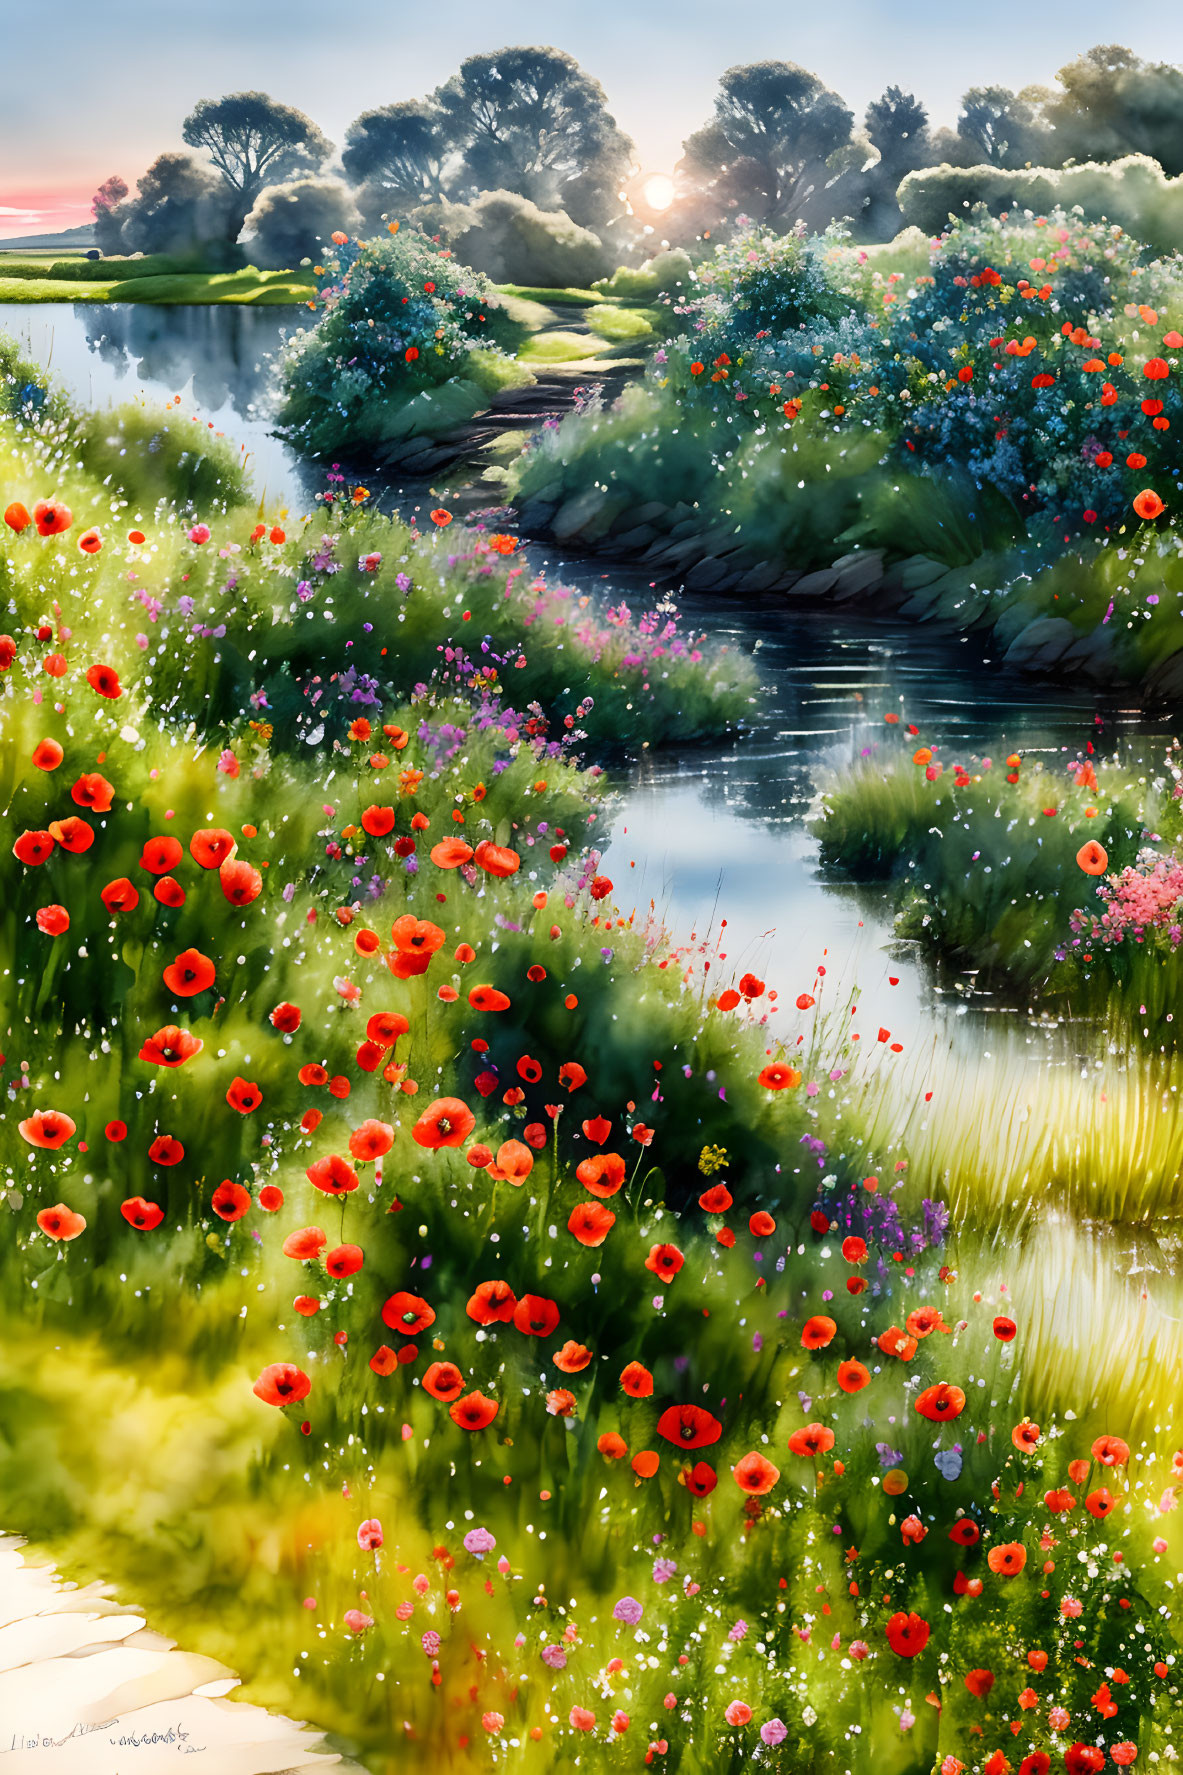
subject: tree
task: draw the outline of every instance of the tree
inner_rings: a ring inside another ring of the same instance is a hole
[[[854,117],[841,98],[805,69],[790,63],[768,61],[729,69],[722,75],[713,119],[686,141],[678,174],[692,188],[712,194],[719,217],[741,211],[760,221],[785,228],[800,219],[817,225],[835,215],[835,170],[828,164],[835,155],[852,145]]]
[[[1046,88],[1031,86],[1016,93],[1002,86],[970,88],[962,97],[962,111],[958,125],[960,135],[976,149],[975,158],[985,163],[1008,168],[1054,163],[1057,150],[1050,141],[1045,114],[1046,107],[1052,96]]]
[[[1149,155],[1172,177],[1183,171],[1183,69],[1166,64],[1147,64],[1121,45],[1102,45],[1093,48],[1059,71],[1058,79],[1063,90],[1050,104],[1049,119],[1055,128],[1058,147],[1057,165],[1069,159],[1107,161],[1133,153]]]
[[[247,244],[253,262],[263,267],[291,269],[326,245],[334,232],[355,233],[359,220],[351,192],[340,179],[305,177],[266,187],[256,200],[245,221],[252,238]]]
[[[865,116],[866,135],[880,157],[866,175],[866,200],[862,217],[863,228],[869,237],[884,240],[896,235],[902,223],[902,214],[897,199],[898,186],[907,173],[931,162],[932,145],[928,130],[928,114],[922,103],[914,95],[890,85],[879,99],[869,104]]]
[[[465,196],[491,188],[517,192],[545,210],[564,209],[576,222],[594,225],[619,208],[617,193],[630,165],[633,147],[608,111],[604,90],[570,55],[552,48],[519,46],[469,57],[435,96],[461,156],[454,195]]]
[[[119,246],[120,224],[115,212],[129,193],[128,184],[118,175],[112,175],[101,184],[92,199],[92,212],[95,222],[95,237],[99,249],[105,253],[117,253]]]
[[[287,179],[300,170],[319,168],[332,152],[332,146],[313,122],[297,109],[277,102],[265,93],[252,91],[227,95],[218,100],[201,100],[183,123],[182,138],[190,146],[205,150],[236,199],[227,208],[227,239],[236,242],[248,211],[265,185]]]
[[[160,155],[139,179],[137,197],[112,205],[104,225],[112,244],[103,250],[190,255],[201,251],[207,259],[209,243],[217,243],[224,253],[227,239],[227,217],[233,205],[224,181],[193,156],[175,150]]]
[[[456,158],[452,119],[433,99],[404,101],[362,113],[348,128],[342,160],[349,181],[367,190],[367,209],[373,208],[375,199],[391,208],[407,208],[445,198],[449,189],[444,170]]]

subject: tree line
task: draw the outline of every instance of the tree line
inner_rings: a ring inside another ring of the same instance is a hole
[[[686,139],[674,176],[674,201],[661,212],[651,208],[631,140],[611,115],[603,88],[571,56],[555,48],[518,46],[472,56],[433,94],[364,111],[349,127],[339,155],[311,118],[261,92],[245,92],[200,102],[182,123],[186,152],[165,152],[141,175],[135,195],[119,176],[105,180],[92,201],[98,244],[105,252],[193,252],[233,262],[244,231],[267,263],[293,263],[335,227],[376,227],[384,216],[422,216],[445,227],[492,191],[517,199],[516,214],[562,219],[574,233],[603,243],[616,262],[655,234],[675,245],[725,233],[741,215],[779,230],[848,220],[857,238],[888,239],[902,222],[897,193],[906,175],[942,164],[966,170],[957,189],[974,192],[973,169],[1059,168],[1144,154],[1171,176],[1183,173],[1183,68],[1146,62],[1119,45],[1093,47],[1060,70],[1052,86],[973,86],[963,95],[955,128],[934,128],[918,97],[893,84],[858,117],[836,91],[793,62],[767,61],[730,68],[721,75],[712,115]]]

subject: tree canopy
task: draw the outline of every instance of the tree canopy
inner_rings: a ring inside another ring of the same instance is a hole
[[[714,117],[686,140],[679,174],[693,186],[705,187],[717,197],[721,213],[742,211],[760,221],[785,227],[799,220],[812,220],[826,205],[820,195],[835,175],[829,160],[853,141],[854,117],[841,98],[808,71],[792,63],[767,61],[729,69],[721,76]]]
[[[448,184],[444,173],[450,159],[455,159],[451,120],[433,99],[401,101],[362,113],[348,128],[342,158],[347,177],[355,184],[380,188],[390,204],[411,206],[447,196]]]
[[[232,209],[235,240],[246,214],[264,186],[291,178],[298,171],[319,168],[332,152],[332,145],[312,120],[293,107],[278,102],[263,92],[249,91],[200,101],[182,124],[182,138],[190,146],[204,150],[238,200]]]

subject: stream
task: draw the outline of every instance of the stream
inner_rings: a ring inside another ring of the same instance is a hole
[[[920,727],[925,743],[981,751],[1074,752],[1091,738],[1101,752],[1135,733],[1156,749],[1172,736],[1128,698],[1115,706],[1092,688],[1025,680],[989,661],[980,637],[949,635],[897,620],[879,620],[863,606],[811,611],[767,595],[744,600],[687,593],[677,599],[686,621],[719,642],[757,657],[767,687],[750,731],[707,748],[647,753],[617,773],[601,860],[623,906],[644,915],[651,901],[681,942],[714,944],[724,918],[722,974],[752,970],[791,1001],[812,986],[816,966],[827,968],[827,997],[859,987],[858,1025],[869,1033],[884,1027],[910,1051],[935,1040],[982,1049],[1002,1024],[1043,1053],[1055,1032],[974,988],[971,978],[936,980],[909,944],[896,943],[884,893],[823,880],[806,820],[819,767],[845,762],[878,743],[888,709]],[[0,304],[0,325],[79,399],[97,408],[140,398],[157,405],[181,395],[179,413],[238,441],[267,504],[300,506],[320,483],[320,469],[302,461],[269,430],[270,358],[304,313],[283,308]],[[565,553],[548,544],[529,548],[532,568],[607,600],[647,601],[655,588],[643,573]],[[382,504],[408,514],[436,503],[425,485],[384,484],[366,473]]]

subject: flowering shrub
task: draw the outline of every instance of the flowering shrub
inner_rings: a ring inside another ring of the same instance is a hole
[[[1072,912],[1069,923],[1079,942],[1104,947],[1117,946],[1128,939],[1131,943],[1161,942],[1175,951],[1183,940],[1183,867],[1174,856],[1164,856],[1149,847],[1140,851],[1133,864],[1099,882],[1095,892],[1105,908],[1100,914],[1079,910]]]
[[[402,231],[383,241],[334,240],[335,254],[319,272],[328,279],[309,306],[320,314],[314,325],[297,331],[289,341],[279,370],[282,389],[281,427],[302,447],[318,455],[346,449],[356,454],[406,437],[446,430],[476,410],[494,389],[528,383],[531,377],[501,349],[509,335],[506,319],[487,280],[414,231]]]

